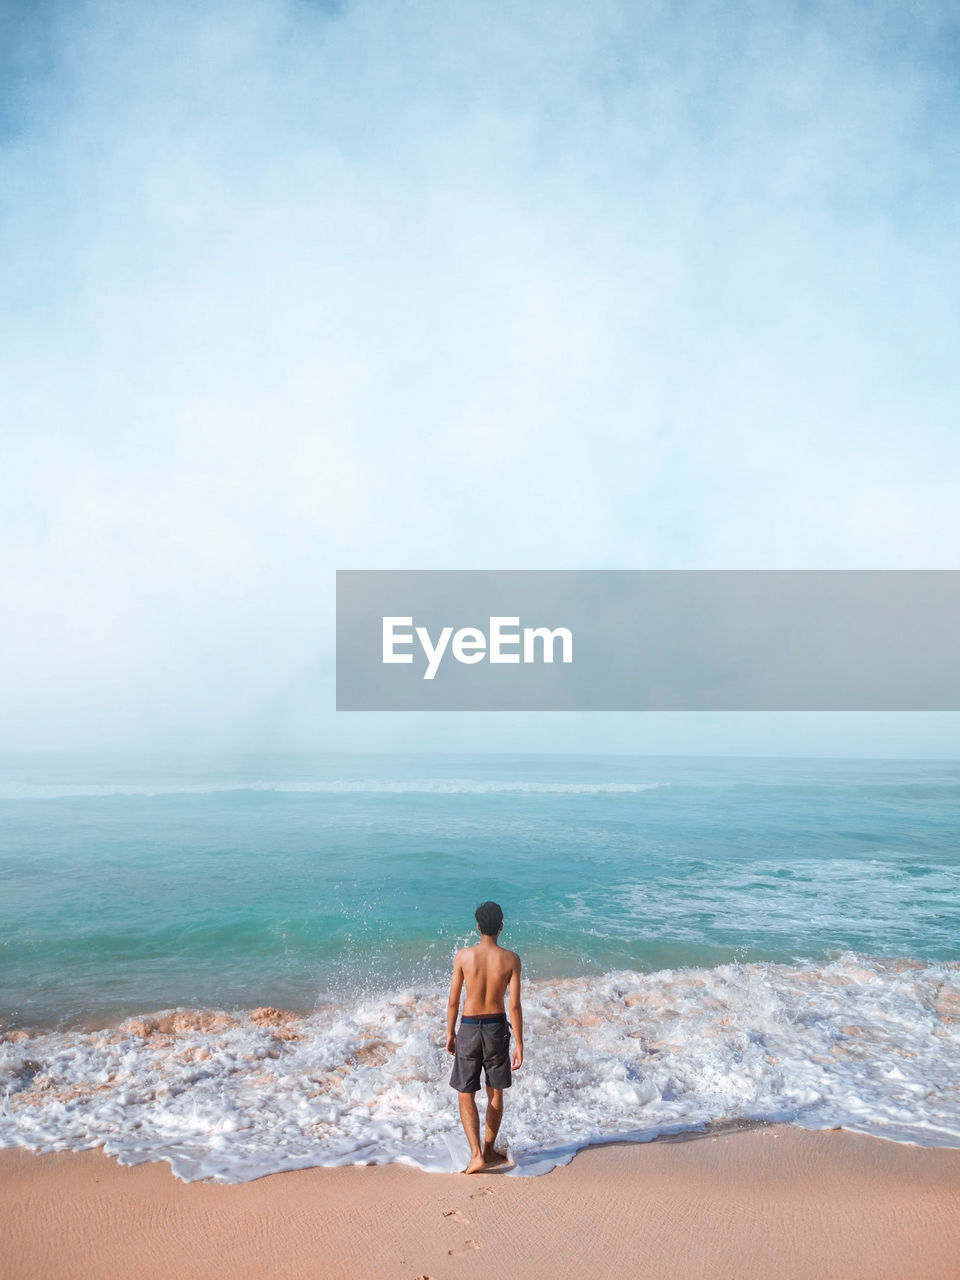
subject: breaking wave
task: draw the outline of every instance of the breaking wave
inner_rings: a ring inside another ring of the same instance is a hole
[[[960,964],[870,957],[849,952],[822,967],[757,963],[529,982],[524,991],[525,1061],[508,1096],[503,1136],[519,1175],[543,1173],[592,1143],[621,1139],[642,1141],[728,1122],[790,1121],[813,1130],[837,1126],[924,1145],[960,1146]],[[166,1159],[179,1179],[235,1182],[298,1167],[399,1161],[442,1172],[461,1168],[466,1149],[457,1118],[444,1039],[445,991],[408,989],[350,1002],[324,1003],[308,1014],[265,1008],[244,1012],[179,1009],[134,1018],[93,1032],[15,1031],[0,1040],[0,1144],[44,1151],[100,1147],[126,1165]]]
[[[251,792],[305,794],[401,794],[478,795],[489,794],[598,795],[635,794],[670,786],[668,782],[649,782],[631,783],[607,782],[585,783],[508,780],[431,779],[411,780],[361,780],[295,781],[241,781],[225,783],[105,783],[33,784],[17,782],[0,783],[0,800],[33,800],[96,797],[207,795],[222,793]]]

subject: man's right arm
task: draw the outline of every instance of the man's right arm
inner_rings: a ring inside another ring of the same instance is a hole
[[[515,1042],[512,1063],[513,1070],[519,1069],[523,1061],[523,1022],[520,992],[520,978],[521,964],[519,956],[515,956],[509,984],[510,990],[510,1021]]]

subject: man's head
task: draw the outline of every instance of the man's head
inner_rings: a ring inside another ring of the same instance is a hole
[[[476,910],[475,917],[480,931],[483,935],[496,937],[503,925],[503,913],[501,908],[496,902],[487,901],[480,904]]]

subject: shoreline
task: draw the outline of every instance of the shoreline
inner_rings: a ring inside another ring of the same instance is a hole
[[[835,1128],[919,1145],[960,1146],[960,1037],[960,965],[845,955],[821,969],[756,963],[713,970],[616,971],[597,980],[563,979],[529,983],[524,994],[528,1042],[537,1046],[524,1065],[523,1086],[510,1101],[510,1146],[521,1175],[538,1175],[581,1150],[621,1141],[642,1143],[683,1132],[712,1133],[732,1120],[771,1124],[797,1119],[814,1130]],[[92,1033],[10,1033],[0,1038],[0,1092],[9,1095],[0,1115],[0,1142],[26,1141],[44,1151],[99,1147],[143,1161],[170,1158],[178,1176],[189,1181],[215,1176],[227,1184],[312,1166],[321,1150],[330,1165],[409,1158],[426,1171],[455,1171],[465,1163],[465,1149],[448,1086],[450,1059],[438,1034],[447,1010],[440,996],[411,989],[303,1014],[267,1005],[241,1014],[187,1007],[134,1017]]]
[[[310,1169],[272,1174],[244,1184],[180,1183],[164,1161],[124,1167],[98,1150],[37,1155],[24,1148],[0,1149],[0,1191],[6,1208],[0,1232],[0,1273],[11,1280],[144,1280],[162,1275],[170,1280],[285,1280],[474,1279],[491,1271],[520,1280],[598,1280],[628,1275],[659,1280],[732,1280],[953,1280],[960,1271],[960,1150],[895,1142],[840,1129],[814,1131],[778,1124],[664,1137],[647,1143],[620,1142],[581,1150],[569,1164],[536,1178],[509,1178],[496,1169],[476,1175],[427,1173],[399,1164]]]

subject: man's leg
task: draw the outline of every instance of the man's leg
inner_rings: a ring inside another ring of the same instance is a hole
[[[464,1131],[470,1146],[471,1156],[470,1161],[462,1172],[471,1174],[481,1171],[485,1165],[481,1149],[479,1135],[479,1117],[474,1093],[460,1092],[458,1094],[460,1116]]]
[[[503,1116],[503,1089],[486,1087],[488,1101],[486,1113],[484,1143],[482,1154],[485,1163],[496,1163],[505,1161],[507,1157],[505,1153],[495,1149],[494,1145],[499,1131]]]

